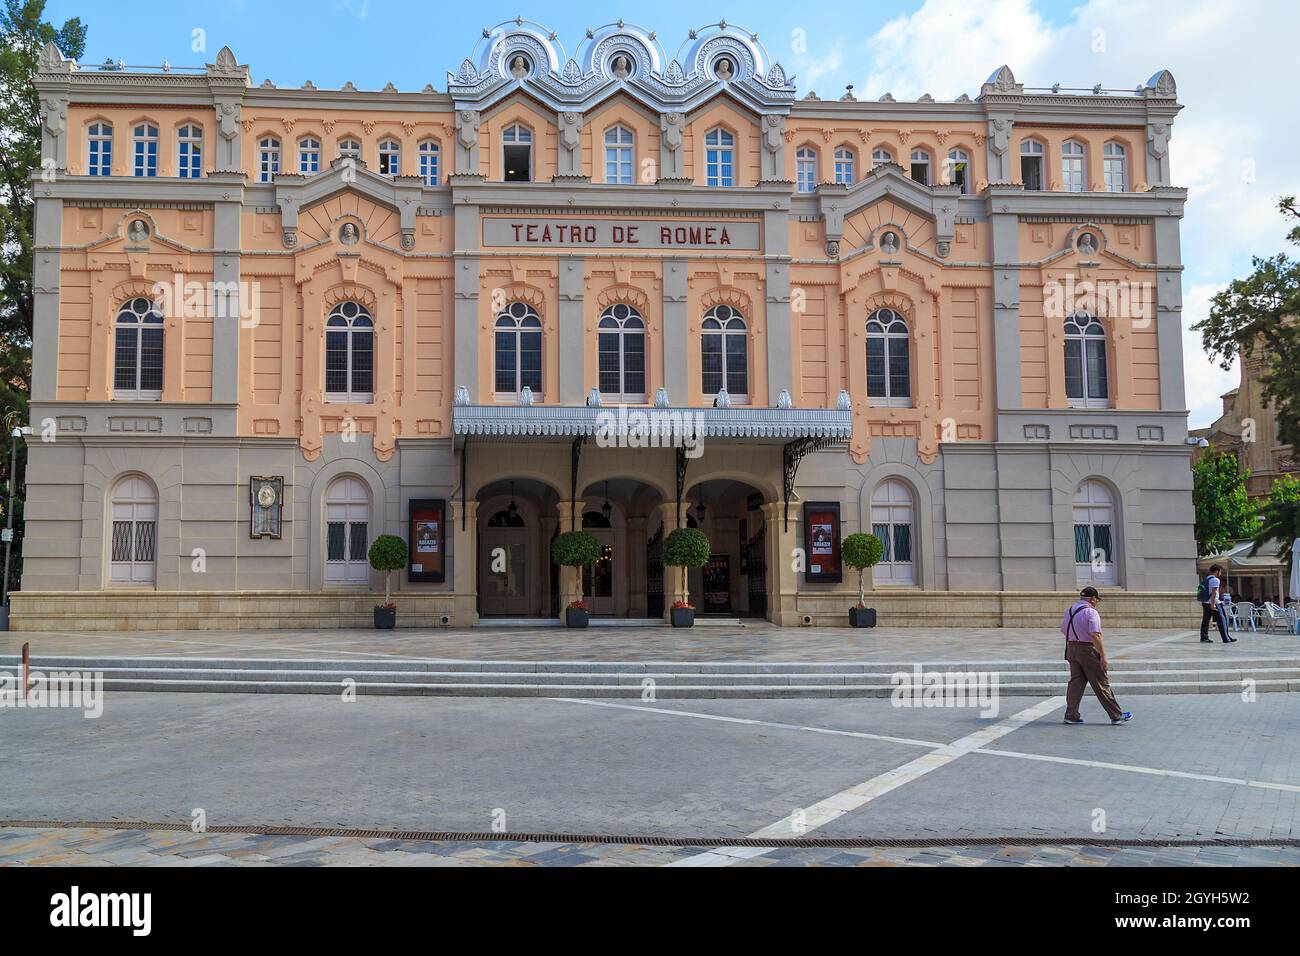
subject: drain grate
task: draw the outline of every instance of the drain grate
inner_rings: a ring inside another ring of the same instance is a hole
[[[1300,839],[1286,838],[1125,839],[1088,836],[1031,836],[891,838],[850,837],[846,838],[730,838],[562,833],[391,830],[359,828],[245,825],[208,825],[206,833],[236,833],[271,836],[341,837],[419,842],[528,842],[686,847],[706,849],[721,847],[787,848],[815,849],[918,848],[976,846],[1027,846],[1150,847],[1300,847]],[[24,820],[0,820],[0,828],[146,830],[191,831],[189,823],[173,822]]]

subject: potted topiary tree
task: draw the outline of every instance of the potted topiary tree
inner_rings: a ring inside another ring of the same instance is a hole
[[[385,597],[383,605],[376,605],[374,609],[374,628],[379,629],[391,629],[395,628],[396,612],[396,605],[391,599],[390,585],[392,572],[403,569],[407,564],[408,551],[406,542],[400,536],[386,534],[377,536],[368,550],[368,560],[373,569],[385,573]]]
[[[551,554],[553,563],[565,567],[581,568],[593,565],[601,558],[601,547],[599,541],[590,533],[583,531],[572,531],[558,534],[552,542]],[[565,609],[565,623],[568,628],[584,628],[589,625],[590,607],[583,599],[581,593],[581,575],[578,579],[578,598],[570,603]]]
[[[688,600],[687,576],[689,568],[698,568],[707,563],[710,555],[710,545],[706,536],[699,529],[677,528],[669,534],[663,545],[662,558],[664,565],[681,567],[683,600],[675,602],[670,613],[671,624],[675,627],[693,627],[696,609]]]
[[[864,571],[871,568],[879,562],[883,556],[884,551],[882,542],[874,534],[864,533],[854,533],[844,539],[842,545],[843,564],[858,570],[859,603],[849,611],[849,622],[851,627],[874,627],[876,623],[876,609],[865,607]]]

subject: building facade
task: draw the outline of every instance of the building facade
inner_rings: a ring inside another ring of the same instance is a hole
[[[581,587],[598,616],[657,617],[685,595],[659,552],[665,532],[686,524],[706,531],[714,554],[686,583],[701,612],[790,623],[841,623],[857,578],[840,566],[839,539],[872,530],[887,544],[872,602],[912,621],[1042,622],[1082,580],[1114,589],[1151,621],[1196,572],[1182,363],[1179,225],[1187,192],[1170,183],[1169,134],[1180,104],[1167,71],[1128,91],[1029,90],[1002,66],[973,98],[865,101],[803,94],[752,34],[727,24],[697,30],[672,54],[648,31],[621,23],[592,31],[572,54],[544,27],[519,19],[486,31],[440,93],[258,86],[228,48],[197,70],[82,69],[47,48],[37,80],[44,111],[44,169],[36,172],[36,326],[24,576],[13,626],[319,626],[365,622],[382,579],[365,564],[366,545],[383,531],[409,539],[412,559],[399,584],[400,623],[466,625],[488,618],[554,618]],[[602,561],[580,576],[549,564],[552,536],[582,526],[602,541]]]

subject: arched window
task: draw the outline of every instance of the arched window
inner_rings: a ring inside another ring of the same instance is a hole
[[[1099,321],[1088,313],[1078,312],[1065,319],[1065,383],[1067,400],[1071,406],[1104,408],[1109,406],[1106,333]]]
[[[158,154],[159,136],[158,127],[151,123],[141,123],[133,128],[134,175],[138,177],[156,177],[158,173]]]
[[[345,137],[338,142],[339,158],[349,158],[355,160],[361,160],[362,147],[360,141],[351,137]]]
[[[374,337],[373,320],[366,308],[356,302],[346,301],[335,306],[328,315],[326,322],[326,361],[325,372],[326,402],[369,403],[373,401],[373,369]]]
[[[258,182],[271,183],[280,170],[280,157],[281,149],[280,142],[274,135],[260,138],[258,146],[259,153],[258,170]]]
[[[605,182],[611,184],[634,184],[634,135],[630,129],[621,125],[616,125],[604,133],[605,152]]]
[[[877,147],[872,152],[872,165],[873,169],[881,165],[889,164],[894,162],[894,157],[891,151],[883,147]]]
[[[853,150],[847,147],[840,147],[834,152],[835,184],[850,186],[855,182],[856,157]]]
[[[815,190],[817,183],[817,151],[811,147],[805,146],[799,149],[796,154],[796,171],[797,191],[803,193],[810,193]]]
[[[870,404],[878,406],[910,407],[912,403],[910,388],[910,332],[905,319],[893,309],[883,308],[873,312],[867,320],[867,391]]]
[[[721,128],[715,128],[707,132],[705,139],[706,183],[710,186],[730,187],[735,185],[735,136],[730,132]]]
[[[702,391],[706,397],[716,394],[725,386],[733,402],[748,403],[748,332],[743,316],[731,306],[718,304],[705,313],[701,333],[702,363]]]
[[[495,325],[495,391],[499,397],[513,398],[526,386],[539,396],[542,391],[542,324],[538,313],[526,302],[516,301],[509,304],[498,314]]]
[[[533,133],[529,128],[517,123],[507,127],[502,133],[503,163],[503,180],[509,182],[531,182]]]
[[[1064,191],[1081,192],[1085,191],[1085,173],[1084,169],[1085,151],[1083,144],[1076,141],[1066,141],[1062,146],[1062,180]]]
[[[298,142],[299,165],[299,172],[304,175],[313,175],[320,172],[321,154],[321,144],[319,140],[313,137],[305,137]]]
[[[109,123],[101,121],[90,125],[87,132],[88,138],[88,156],[87,171],[89,176],[111,176],[113,126]]]
[[[911,178],[922,185],[928,186],[932,185],[931,172],[931,154],[926,150],[920,148],[912,150],[910,158],[911,164]]]
[[[949,150],[947,163],[948,167],[948,184],[959,186],[961,194],[970,194],[970,184],[969,155],[962,149]]]
[[[156,492],[150,482],[140,476],[127,476],[113,487],[110,504],[110,583],[122,585],[154,585],[156,577],[156,550],[158,505]]]
[[[163,317],[146,297],[137,297],[125,303],[117,314],[114,326],[114,398],[130,400],[161,400],[163,384]]]
[[[1108,192],[1127,192],[1127,151],[1122,144],[1115,142],[1107,142],[1103,148],[1103,170],[1105,186]]]
[[[629,403],[640,403],[645,401],[645,328],[643,319],[636,309],[623,303],[617,303],[604,310],[598,324],[599,389],[603,395],[613,396],[618,401]]]
[[[347,476],[334,479],[325,492],[325,583],[330,584],[366,585],[369,581],[368,547],[369,543],[370,496],[367,486],[358,478]]]
[[[873,570],[873,579],[876,585],[914,586],[917,582],[915,567],[915,507],[911,490],[902,480],[891,479],[881,482],[874,490],[871,501],[872,532],[881,542],[884,547],[883,557]]]
[[[1044,189],[1044,173],[1045,147],[1040,141],[1033,139],[1026,139],[1021,142],[1020,150],[1021,162],[1021,177],[1025,190],[1040,191]]]
[[[183,178],[200,178],[202,173],[203,128],[196,124],[187,124],[180,127],[177,132],[178,154],[178,177]]]
[[[1115,510],[1113,498],[1108,488],[1101,481],[1087,480],[1080,485],[1073,502],[1073,513],[1075,544],[1076,578],[1079,584],[1116,585],[1117,579],[1114,557],[1115,535]]]
[[[400,175],[400,158],[401,148],[400,143],[396,140],[389,138],[381,141],[378,146],[379,174],[394,177]]]
[[[418,145],[419,165],[419,173],[425,185],[431,187],[435,187],[439,184],[440,151],[439,144],[433,140],[424,140]]]

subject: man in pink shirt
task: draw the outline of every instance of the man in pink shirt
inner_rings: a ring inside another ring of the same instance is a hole
[[[1107,671],[1108,661],[1102,639],[1100,615],[1097,609],[1100,598],[1096,588],[1089,586],[1080,591],[1080,600],[1067,609],[1062,621],[1061,632],[1067,639],[1065,658],[1069,663],[1071,674],[1067,690],[1065,724],[1081,724],[1080,706],[1085,686],[1089,684],[1114,725],[1131,720],[1132,713],[1122,710],[1110,688]]]

